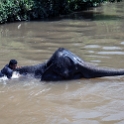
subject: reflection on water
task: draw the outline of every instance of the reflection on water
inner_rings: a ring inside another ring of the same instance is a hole
[[[75,53],[86,61],[94,65],[99,66],[114,68],[124,68],[123,60],[124,60],[124,17],[124,6],[123,2],[121,3],[115,3],[106,5],[102,7],[96,8],[87,12],[77,14],[75,13],[65,17],[62,17],[57,20],[52,21],[24,22],[13,23],[4,25],[0,25],[0,69],[12,58],[16,58],[19,62],[20,65],[30,65],[35,64],[46,61],[58,47],[64,47],[70,50]],[[81,123],[90,124],[124,124],[124,95],[124,76],[118,76],[116,77],[110,77],[98,78],[87,80],[83,79],[71,81],[56,82],[56,83],[51,82],[47,83],[30,77],[20,77],[19,79],[15,78],[11,80],[5,80],[7,79],[0,80],[0,124],[17,124],[35,124],[33,123],[40,124],[42,123],[47,124],[53,124],[57,123],[62,124],[66,123],[75,124],[83,124]]]

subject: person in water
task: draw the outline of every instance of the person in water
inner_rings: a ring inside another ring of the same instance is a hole
[[[10,60],[10,61],[9,65],[6,65],[1,71],[1,76],[7,75],[6,76],[9,78],[11,78],[14,71],[15,71],[21,75],[25,75],[30,74],[35,77],[41,79],[41,81],[55,81],[68,80],[84,78],[88,79],[92,78],[108,76],[115,76],[124,75],[124,69],[106,69],[98,67],[91,65],[84,61],[76,55],[70,51],[64,48],[58,48],[53,54],[46,62],[35,65],[19,67],[17,67],[17,61],[15,60]]]
[[[10,64],[5,65],[5,66],[0,72],[0,77],[7,76],[8,79],[11,79],[12,75],[14,71],[17,67],[17,62],[18,64],[17,60],[13,59],[11,59],[9,63]]]

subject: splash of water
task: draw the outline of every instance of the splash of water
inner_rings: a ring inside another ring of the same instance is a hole
[[[20,74],[16,72],[14,72],[11,78],[12,79],[18,79],[20,76]],[[0,78],[0,82],[5,82],[9,80],[7,77],[8,76],[4,76]]]

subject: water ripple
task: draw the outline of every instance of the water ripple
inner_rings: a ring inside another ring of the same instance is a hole
[[[105,55],[107,54],[112,55],[124,55],[124,52],[118,51],[110,51],[112,52],[108,51],[100,51],[102,52],[98,52],[98,54]]]

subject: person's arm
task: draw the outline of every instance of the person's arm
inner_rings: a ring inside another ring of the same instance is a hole
[[[14,71],[7,66],[5,66],[2,71],[2,73],[6,76],[7,76],[8,79],[11,79],[13,72]]]
[[[1,72],[0,70],[0,78],[4,76]]]
[[[13,72],[11,71],[6,74],[6,75],[8,79],[11,79]]]

